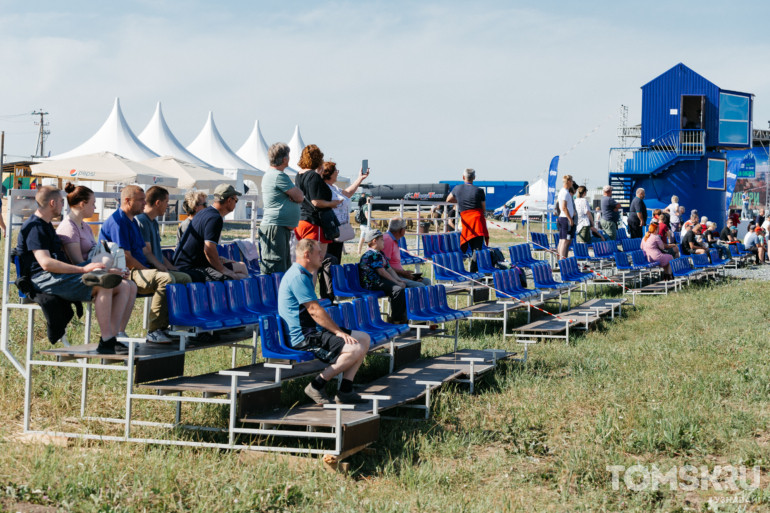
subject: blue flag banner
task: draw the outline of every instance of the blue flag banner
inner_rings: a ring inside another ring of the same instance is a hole
[[[731,159],[729,162],[726,175],[725,204],[725,210],[729,212],[729,208],[731,203],[732,197],[736,184],[739,172],[742,165],[742,159]]]
[[[551,213],[555,207],[556,187],[556,183],[558,171],[559,156],[555,156],[550,163],[548,181],[547,206],[549,213],[549,218]]]

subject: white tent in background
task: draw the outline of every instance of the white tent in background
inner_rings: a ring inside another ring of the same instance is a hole
[[[187,146],[187,150],[213,166],[223,169],[225,175],[236,180],[236,189],[244,191],[244,179],[253,182],[252,187],[259,188],[265,172],[246,162],[235,154],[224,141],[214,123],[213,113],[209,112],[207,120],[199,135]],[[235,213],[236,217],[243,218],[245,214],[245,206],[241,201],[238,205]],[[261,207],[261,195],[257,190],[249,192],[259,194],[259,202]]]
[[[209,168],[195,165],[183,160],[170,156],[152,158],[141,163],[158,170],[163,173],[178,178],[178,188],[183,189],[206,189],[213,192],[217,185],[222,183],[236,185],[236,180],[225,176],[224,175]]]
[[[142,132],[138,136],[139,140],[157,154],[163,156],[169,156],[187,162],[196,166],[205,167],[211,167],[205,162],[201,160],[187,150],[178,140],[170,130],[164,118],[160,102],[158,102],[154,113],[151,119]]]
[[[258,169],[267,170],[270,166],[268,154],[268,146],[261,132],[258,119],[251,133],[241,147],[236,153],[236,155]]]
[[[290,155],[289,166],[294,170],[299,170],[300,168],[298,164],[302,151],[306,145],[302,139],[298,125],[296,125],[294,132],[288,144],[290,149]]]
[[[93,154],[54,160],[50,159],[31,166],[31,172],[33,176],[53,177],[75,181],[94,181],[111,182],[127,184],[134,183],[172,187],[176,187],[178,183],[177,178],[151,167],[131,160],[111,152],[101,152]]]
[[[139,140],[129,127],[121,111],[119,99],[116,98],[111,112],[107,119],[98,131],[88,140],[73,150],[51,157],[52,160],[63,159],[103,152],[110,152],[124,157],[129,160],[140,161],[159,156]]]

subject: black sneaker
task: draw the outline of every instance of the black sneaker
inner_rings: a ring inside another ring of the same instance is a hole
[[[100,337],[98,346],[96,350],[98,354],[113,354],[124,355],[129,353],[128,348],[125,344],[117,342],[117,339],[114,337],[104,340]]]
[[[338,404],[364,404],[370,402],[367,400],[362,398],[358,393],[354,392],[344,392],[338,391],[336,395],[335,400]]]
[[[119,275],[110,273],[103,270],[97,270],[83,274],[81,279],[84,284],[91,287],[98,286],[107,289],[115,288],[121,283],[123,278]]]

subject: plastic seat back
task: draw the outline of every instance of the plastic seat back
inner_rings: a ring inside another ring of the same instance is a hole
[[[285,322],[279,317],[275,315],[264,315],[259,318],[259,325],[262,353],[263,358],[286,359],[297,361],[309,361],[314,359],[314,355],[309,352],[297,350],[290,347],[288,331]]]
[[[205,284],[208,290],[210,306],[212,313],[219,319],[226,323],[233,321],[241,322],[241,319],[230,309],[224,284],[225,283],[218,281],[206,282]]]
[[[194,316],[204,319],[211,320],[217,320],[217,316],[212,310],[206,283],[192,283],[188,285],[188,291],[191,311]]]
[[[572,246],[575,257],[580,260],[589,259],[588,246],[586,243],[577,242],[573,242]]]
[[[351,291],[348,285],[345,277],[344,268],[340,265],[332,265],[330,268],[332,279],[332,285],[335,295],[343,297],[349,297],[357,295]]]
[[[259,280],[260,282],[261,301],[264,306],[270,310],[277,311],[277,292],[274,279],[271,275],[262,275],[255,278]]]
[[[253,312],[266,313],[277,313],[277,309],[274,310],[263,304],[262,299],[261,287],[259,278],[249,278],[239,281],[243,282],[245,302],[248,309]]]
[[[363,331],[358,325],[357,321],[356,316],[355,308],[352,302],[346,302],[338,304],[340,309],[343,322],[346,328],[352,330],[359,330]]]
[[[619,240],[628,239],[628,236],[625,228],[618,228],[617,231],[617,239]]]

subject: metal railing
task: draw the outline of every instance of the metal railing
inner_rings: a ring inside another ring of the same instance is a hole
[[[629,148],[610,148],[609,171],[613,173],[648,173],[660,168],[678,157],[700,156],[705,154],[705,130],[672,130],[660,137],[652,140],[649,146]]]

